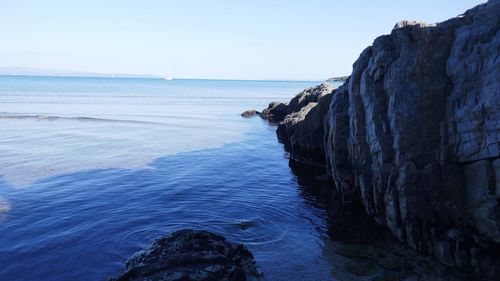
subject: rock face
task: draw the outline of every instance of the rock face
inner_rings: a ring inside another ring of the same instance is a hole
[[[287,106],[286,114],[289,114],[300,111],[304,107],[312,103],[317,103],[323,97],[331,93],[334,89],[333,85],[327,84],[320,84],[320,85],[306,89],[298,94],[293,98],[291,100]]]
[[[398,23],[391,34],[377,38],[371,46],[365,49],[353,66],[353,71],[349,79],[333,93],[324,121],[312,105],[306,105],[294,115],[287,116],[279,134],[297,147],[319,147],[323,141],[326,166],[345,202],[360,201],[368,214],[381,224],[386,225],[396,237],[418,251],[433,255],[446,265],[474,271],[491,279],[500,279],[500,51],[500,0],[491,0],[458,17],[435,25],[407,21]],[[309,158],[302,155],[308,149],[291,149],[293,159]],[[319,129],[308,129],[324,125],[323,136],[318,136]]]
[[[334,88],[328,84],[322,84],[315,87],[312,87],[305,90],[298,94],[287,104],[275,101],[270,103],[266,109],[264,109],[260,115],[264,119],[266,119],[272,122],[278,123],[284,120],[285,116],[297,112],[299,112],[302,108],[310,103],[314,103],[318,102],[321,98],[327,94],[331,93]]]
[[[260,113],[261,118],[266,119],[272,122],[280,122],[284,118],[287,113],[287,105],[283,103],[279,102],[271,102],[266,109],[263,110],[261,114]]]
[[[110,279],[117,281],[148,280],[160,280],[164,281],[187,280],[261,280],[261,275],[257,268],[252,254],[242,244],[236,245],[230,244],[222,237],[206,231],[196,231],[185,228],[157,240],[148,248],[137,253],[127,261],[125,273],[118,277]]]
[[[324,144],[323,136],[324,132],[323,121],[328,110],[334,89],[331,85],[324,84],[308,89],[300,93],[291,100],[287,107],[287,115],[277,128],[277,133],[279,140],[285,144],[286,150],[290,152],[290,156],[296,161],[310,165],[324,167],[325,163]]]

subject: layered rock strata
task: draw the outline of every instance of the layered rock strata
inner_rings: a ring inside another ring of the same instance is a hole
[[[500,278],[500,60],[500,0],[492,0],[468,11],[463,15],[435,25],[406,21],[398,23],[390,34],[377,38],[371,46],[364,50],[354,65],[350,78],[323,102],[301,104],[300,109],[288,114],[278,129],[278,135],[289,147],[292,159],[309,163],[324,159],[326,168],[345,202],[360,201],[368,214],[381,224],[386,225],[396,237],[418,251],[433,255],[446,265],[473,270],[490,278]]]

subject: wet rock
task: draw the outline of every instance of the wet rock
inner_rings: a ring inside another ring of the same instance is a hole
[[[235,220],[235,225],[237,225],[240,229],[245,230],[250,228],[255,227],[256,223],[255,221],[247,220],[237,220],[236,222]]]
[[[242,118],[243,117],[248,118],[253,117],[257,115],[260,115],[260,112],[255,110],[248,110],[241,113]]]
[[[283,103],[279,102],[271,102],[266,109],[264,109],[260,115],[263,119],[266,119],[272,122],[279,122],[283,120],[287,113],[287,105]]]
[[[256,266],[253,256],[243,244],[229,244],[224,237],[205,231],[196,231],[188,229],[184,229],[165,236],[157,240],[148,248],[137,253],[127,261],[125,273],[118,277],[110,279],[117,281],[148,280],[160,280],[164,281],[173,280],[261,280],[261,275]]]

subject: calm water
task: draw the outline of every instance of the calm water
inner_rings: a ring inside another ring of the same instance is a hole
[[[211,230],[226,236],[231,241],[245,243],[254,254],[267,280],[332,280],[332,265],[328,262],[325,211],[289,168],[287,156],[275,136],[275,128],[258,118],[244,119],[239,116],[242,111],[253,108],[262,109],[272,100],[288,100],[301,90],[317,83],[313,82],[271,82],[128,79],[11,77],[0,77],[0,280],[102,280],[121,272],[127,257],[165,233],[186,227]]]

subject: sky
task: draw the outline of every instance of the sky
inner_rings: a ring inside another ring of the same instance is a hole
[[[430,23],[442,21],[460,14],[485,0],[426,0],[412,1],[390,0],[300,0],[133,0],[87,0],[83,1],[27,0],[0,0],[0,67],[29,67],[62,70],[107,73],[122,73],[170,76],[177,78],[320,80],[331,77],[351,74],[352,65],[363,49],[370,45],[377,36],[389,33],[397,21],[405,19],[421,20]]]

